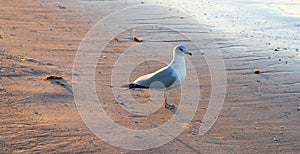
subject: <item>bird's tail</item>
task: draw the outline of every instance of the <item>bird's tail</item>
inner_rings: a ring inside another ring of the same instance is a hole
[[[123,88],[127,88],[131,89],[138,88],[150,88],[148,87],[142,86],[137,84],[131,83],[130,84],[126,84],[121,86]]]

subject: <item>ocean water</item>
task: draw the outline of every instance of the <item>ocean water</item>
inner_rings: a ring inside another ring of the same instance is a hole
[[[250,37],[251,38],[255,38],[256,41],[261,42],[277,44],[279,46],[287,46],[290,48],[299,48],[300,32],[300,1],[288,1],[254,0],[239,0],[227,1],[221,0],[209,1],[199,1],[200,5],[175,3],[176,6],[187,10],[201,22],[214,26],[215,30],[219,30],[240,36],[244,38]]]

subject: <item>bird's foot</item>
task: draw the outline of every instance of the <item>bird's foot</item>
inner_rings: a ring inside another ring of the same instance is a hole
[[[165,108],[170,110],[174,110],[176,108],[175,105],[170,104],[166,103],[165,104]]]

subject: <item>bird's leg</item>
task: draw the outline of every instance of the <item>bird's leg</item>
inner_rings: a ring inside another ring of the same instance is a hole
[[[175,106],[171,104],[168,104],[167,101],[167,94],[165,91],[164,96],[164,104],[165,108],[169,109],[170,110],[176,109],[175,108]]]

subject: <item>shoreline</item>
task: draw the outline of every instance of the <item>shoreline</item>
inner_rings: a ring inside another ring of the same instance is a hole
[[[222,111],[212,129],[204,136],[193,135],[198,130],[189,126],[174,140],[158,148],[140,151],[132,151],[114,147],[100,140],[88,129],[81,119],[74,102],[72,93],[67,89],[71,87],[73,61],[79,45],[88,30],[101,18],[115,10],[130,5],[130,3],[122,3],[118,5],[113,5],[119,2],[107,1],[90,3],[86,2],[83,8],[79,2],[62,1],[58,2],[32,0],[31,3],[21,2],[6,2],[0,11],[4,16],[0,20],[0,30],[3,34],[0,47],[0,102],[1,122],[0,151],[6,153],[38,152],[45,153],[51,152],[108,153],[181,153],[223,153],[227,152],[244,153],[299,153],[299,104],[300,99],[299,62],[299,55],[296,51],[297,45],[290,47],[287,41],[284,46],[273,42],[271,38],[260,42],[258,47],[256,38],[250,34],[235,35],[231,32],[225,31],[215,25],[203,24],[211,33],[216,43],[222,52],[226,67],[227,79],[227,92]],[[121,125],[137,129],[142,129],[154,127],[141,117],[135,117],[119,111],[118,104],[111,104],[109,100],[114,98],[108,96],[105,104],[108,112]],[[210,84],[205,84],[201,90],[203,96],[192,124],[197,126],[201,125],[201,119],[206,110],[210,92]],[[157,114],[147,120],[158,125],[164,123],[172,114],[160,109]],[[114,48],[117,52],[129,44],[130,32],[122,37],[123,41]],[[151,61],[147,64],[140,65],[139,68],[144,71],[151,71],[145,66],[150,65],[154,68],[158,68],[162,65]],[[62,76],[64,80],[51,81],[45,80],[45,76],[52,74]],[[207,13],[204,21],[216,22],[215,15]],[[210,76],[204,73],[200,80],[205,83],[210,81]],[[110,70],[104,67],[97,70],[109,76]],[[175,89],[171,94],[171,101],[177,101]],[[107,52],[105,58],[116,58],[116,55]],[[110,94],[110,90],[98,89],[105,94]],[[147,100],[148,96],[142,95],[141,101]],[[216,5],[213,3],[207,4],[205,0],[203,6]],[[104,80],[99,78],[100,84],[106,84]],[[269,25],[274,31],[278,28],[273,25]],[[254,68],[261,72],[257,74],[253,73]],[[207,66],[201,63],[196,67]],[[139,34],[147,35],[137,30]],[[205,68],[201,71],[209,72]]]

